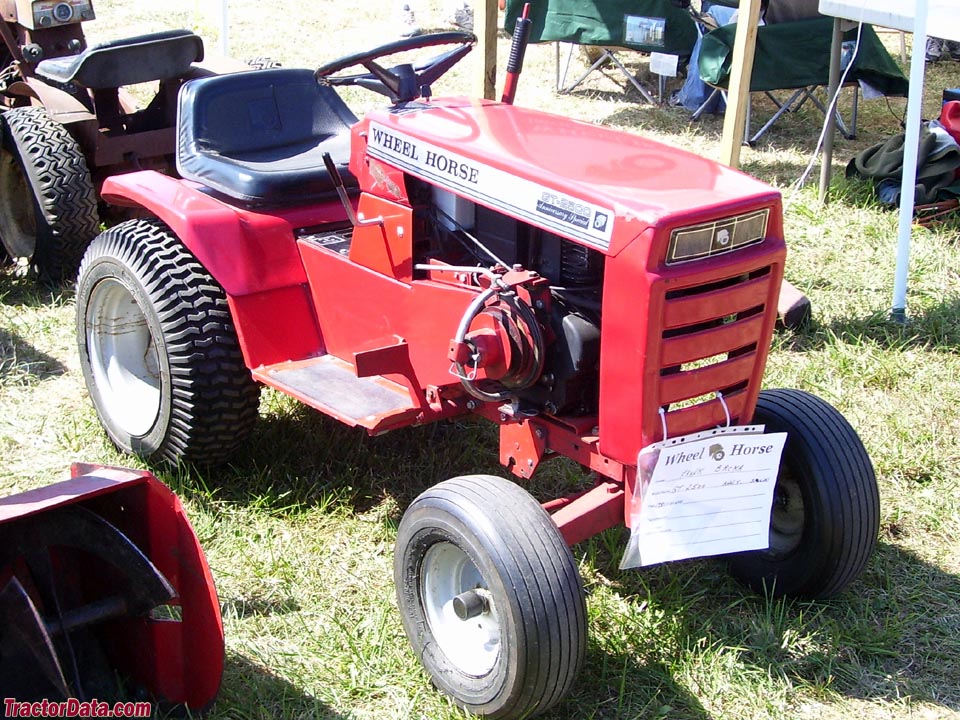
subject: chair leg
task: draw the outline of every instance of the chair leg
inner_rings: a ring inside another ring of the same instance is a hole
[[[560,94],[565,94],[570,92],[578,86],[594,71],[609,60],[612,60],[622,68],[623,67],[607,49],[604,49],[600,56],[578,79],[569,85],[561,87],[558,85],[557,92]],[[571,43],[570,55],[568,55],[567,66],[569,68],[570,57],[573,51],[573,46]],[[566,79],[566,70],[564,73],[564,82]]]
[[[855,91],[851,121],[853,127],[849,127],[843,117],[838,104],[834,111],[836,127],[841,133],[844,138],[850,140],[855,139],[856,135],[857,103],[859,92],[858,86]],[[826,116],[827,112],[827,106],[811,93],[809,96],[813,104]]]
[[[854,86],[854,93],[852,107],[851,123],[850,132],[850,137],[847,139],[856,139],[857,130],[859,95],[859,84]]]
[[[758,141],[783,114],[791,110],[793,105],[804,93],[804,89],[799,89],[794,92],[779,108],[771,118],[761,127],[759,131],[749,138],[748,144],[752,145]]]
[[[614,54],[607,50],[605,50],[605,55],[607,55],[612,63],[616,65],[627,79],[649,103],[656,104],[656,102],[650,93],[639,83]]]
[[[706,111],[706,110],[721,92],[720,88],[714,88],[708,98],[691,114],[691,121],[696,121],[700,119]]]
[[[568,88],[564,87],[569,70],[574,47],[574,43],[567,43],[568,47],[568,51],[562,74],[560,68],[560,47],[561,43],[559,41],[555,43],[556,86],[556,91],[559,93],[567,92],[575,87],[579,82],[572,85]]]

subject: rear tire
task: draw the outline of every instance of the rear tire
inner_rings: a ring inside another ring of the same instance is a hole
[[[550,517],[528,493],[513,483],[494,476],[463,476],[443,482],[422,493],[407,509],[399,526],[394,565],[397,595],[404,628],[413,649],[436,686],[470,712],[490,718],[528,718],[547,710],[567,693],[581,667],[586,647],[586,611],[582,584],[574,557]],[[457,612],[457,597],[460,610],[472,605],[474,614],[465,619]]]
[[[742,553],[730,557],[732,574],[751,587],[777,597],[785,595],[816,599],[836,594],[857,578],[865,567],[876,545],[879,528],[879,494],[873,467],[860,438],[839,411],[820,398],[799,390],[776,389],[761,391],[754,417],[754,423],[765,424],[768,432],[788,432],[775,491],[771,515],[770,546],[767,550]]]
[[[30,257],[42,279],[57,282],[74,278],[85,249],[100,228],[96,195],[82,150],[63,125],[52,119],[41,106],[9,109],[2,116],[5,149],[0,155],[0,238],[11,257]]]
[[[77,289],[77,334],[81,365],[87,388],[105,430],[119,449],[149,458],[212,464],[226,460],[240,445],[257,418],[259,391],[243,361],[224,292],[166,225],[156,220],[131,220],[108,230],[93,240],[80,267]]]

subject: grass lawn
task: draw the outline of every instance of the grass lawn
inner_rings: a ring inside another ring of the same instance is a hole
[[[782,120],[755,148],[743,148],[743,169],[782,189],[786,205],[787,278],[811,298],[815,318],[808,328],[776,334],[764,386],[801,388],[819,395],[840,409],[860,434],[875,466],[882,496],[879,547],[862,577],[840,596],[820,604],[753,595],[730,579],[720,561],[687,561],[639,571],[618,571],[626,531],[613,530],[573,548],[586,584],[590,641],[583,671],[569,696],[545,717],[719,719],[772,718],[960,718],[960,253],[958,221],[913,232],[906,325],[890,321],[897,217],[878,205],[869,186],[844,179],[842,169],[853,154],[898,132],[905,99],[861,101],[857,140],[837,140],[829,204],[818,204],[816,182],[794,187],[814,151],[822,117],[807,108]],[[227,669],[212,718],[457,718],[465,715],[431,687],[401,630],[392,583],[393,542],[402,510],[420,491],[442,479],[472,472],[499,473],[495,427],[458,421],[370,438],[265,390],[255,435],[228,465],[211,470],[150,468],[183,499],[217,581],[226,632]],[[60,479],[72,460],[143,467],[142,461],[119,454],[106,439],[84,389],[77,356],[72,285],[43,289],[11,267],[0,272],[0,494],[10,494]],[[230,52],[237,57],[271,56],[287,66],[310,67],[396,37],[393,4],[234,0],[230,5]],[[516,103],[648,135],[709,157],[718,157],[722,118],[711,116],[692,124],[683,109],[647,105],[614,73],[596,75],[571,95],[555,94],[553,46],[530,46]],[[217,2],[180,0],[159,3],[101,0],[87,34],[93,41],[175,27],[193,27],[206,36],[209,53],[218,48]],[[937,115],[942,88],[960,86],[960,62],[944,61],[928,69],[923,116]],[[562,463],[546,468],[529,489],[546,497],[579,471]],[[474,66],[466,61],[433,89],[438,94],[468,93]],[[426,28],[445,26],[439,0],[428,1],[419,19]],[[624,56],[630,68],[646,77],[645,59]],[[379,97],[350,93],[352,104],[377,103]],[[755,117],[769,116],[773,106],[756,99]],[[506,65],[507,39],[500,38],[500,69]],[[899,41],[883,36],[897,55]]]

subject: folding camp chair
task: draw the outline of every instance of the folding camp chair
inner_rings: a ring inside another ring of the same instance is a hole
[[[570,92],[586,80],[590,74],[608,64],[617,69],[641,94],[647,101],[653,103],[655,99],[636,79],[617,56],[619,50],[662,53],[688,57],[697,38],[696,26],[690,13],[673,0],[548,0],[530,6],[531,42],[557,42],[557,91],[563,93]],[[574,45],[596,46],[600,51],[588,70],[572,83],[566,83],[567,70],[561,77],[559,43],[571,43],[566,63],[568,69]],[[527,0],[507,0],[504,28],[511,31]]]
[[[809,101],[826,114],[826,106],[814,93],[817,88],[828,84],[830,54],[833,20],[827,16],[810,19],[764,25],[758,28],[755,55],[749,91],[764,93],[774,101],[778,109],[756,133],[746,138],[752,145],[786,112],[796,110]],[[839,127],[847,138],[855,137],[859,82],[863,81],[882,94],[890,96],[907,96],[908,81],[870,25],[862,28],[858,52],[852,59],[846,82],[855,86],[851,121],[848,126],[840,119]],[[703,36],[699,56],[698,68],[702,79],[719,93],[725,91],[729,79],[736,28],[734,24],[715,29]],[[857,28],[844,34],[844,48],[851,53],[857,39]],[[780,100],[773,93],[781,90],[791,92],[786,100]],[[702,115],[707,102],[693,114],[695,119]]]

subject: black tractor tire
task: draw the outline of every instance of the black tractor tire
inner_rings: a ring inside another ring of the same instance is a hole
[[[773,499],[769,549],[730,555],[732,574],[750,587],[775,597],[785,596],[820,599],[839,593],[862,573],[876,545],[879,528],[879,494],[873,467],[860,438],[841,413],[824,400],[800,390],[777,389],[761,391],[753,422],[765,425],[767,432],[787,432],[787,437]]]
[[[452,478],[425,491],[409,506],[400,523],[394,558],[396,592],[404,628],[415,653],[436,686],[467,711],[489,718],[528,718],[547,710],[567,694],[582,664],[587,641],[585,596],[575,560],[553,521],[527,491],[500,477],[475,475]],[[473,606],[475,615],[455,612],[459,601],[461,611]]]
[[[155,219],[124,222],[102,233],[90,245],[81,264],[76,291],[77,333],[81,366],[87,389],[106,432],[119,449],[151,459],[212,465],[228,460],[250,432],[258,415],[259,389],[245,366],[224,291],[166,225]]]
[[[8,109],[2,116],[4,150],[0,155],[0,238],[12,257],[30,257],[41,278],[53,282],[73,279],[86,247],[97,233],[100,225],[96,194],[84,155],[79,145],[62,124],[55,122],[41,106]]]

